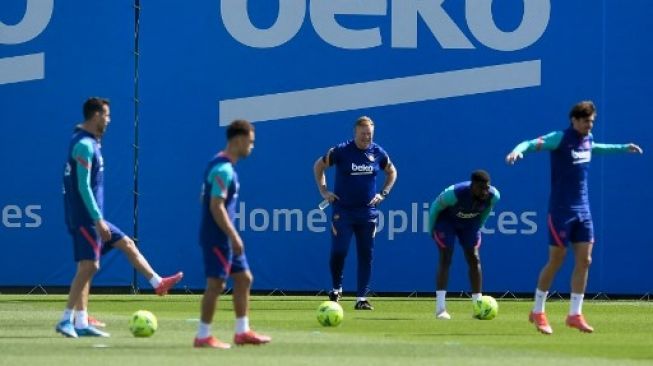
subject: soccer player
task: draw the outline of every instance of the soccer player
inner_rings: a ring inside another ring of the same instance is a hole
[[[556,131],[519,144],[506,156],[506,162],[511,165],[523,157],[523,153],[545,150],[551,151],[551,188],[547,220],[549,231],[549,260],[540,272],[536,290],[534,307],[529,315],[529,320],[542,334],[552,334],[553,330],[549,324],[545,312],[545,301],[552,282],[564,259],[570,244],[575,256],[575,264],[571,279],[571,300],[566,325],[578,329],[583,332],[592,332],[593,328],[585,320],[582,313],[582,306],[595,237],[588,196],[588,172],[593,153],[626,152],[642,154],[642,149],[633,143],[623,144],[604,144],[594,142],[591,132],[596,116],[596,106],[590,101],[582,101],[573,106],[569,112],[570,124],[564,131]]]
[[[71,284],[67,304],[61,319],[54,329],[67,337],[76,338],[80,336],[95,336],[108,337],[109,333],[104,332],[89,324],[87,309],[90,286],[93,277],[100,267],[100,256],[113,248],[117,248],[125,254],[132,265],[149,280],[158,295],[163,295],[183,278],[183,273],[179,272],[173,276],[162,278],[153,270],[148,262],[142,255],[133,241],[118,228],[105,219],[103,213],[104,191],[104,166],[101,150],[100,141],[110,121],[110,111],[109,100],[94,97],[86,100],[83,106],[83,113],[85,121],[75,128],[69,147],[67,161],[64,172],[64,196],[66,223],[73,240],[74,258],[77,263],[76,274]]]
[[[356,236],[358,267],[357,299],[355,310],[374,310],[367,299],[371,274],[374,240],[378,218],[377,206],[387,197],[396,180],[397,172],[388,155],[381,146],[373,142],[374,124],[370,117],[363,116],[357,119],[354,128],[354,138],[329,149],[325,155],[317,159],[313,166],[314,176],[321,196],[333,204],[332,221],[332,242],[330,264],[333,288],[329,293],[329,300],[338,301],[341,297],[344,265],[352,235]],[[327,189],[325,170],[335,165],[335,182],[333,193]],[[385,172],[385,180],[380,191],[376,190],[376,177],[379,171]]]
[[[452,318],[446,309],[446,289],[456,236],[463,249],[465,257],[469,267],[469,275],[472,291],[472,301],[477,301],[481,299],[482,275],[479,248],[481,244],[481,229],[493,208],[500,198],[500,194],[496,188],[490,185],[490,176],[486,171],[478,170],[471,173],[471,181],[462,182],[450,186],[440,193],[432,203],[429,210],[429,231],[439,250],[439,263],[436,281],[436,318],[446,320]]]
[[[243,242],[233,223],[239,191],[239,181],[234,166],[237,161],[250,155],[254,145],[255,138],[254,127],[246,120],[234,120],[226,130],[227,146],[210,161],[205,171],[202,189],[202,215],[200,229],[200,243],[203,254],[205,273],[207,280],[206,288],[202,299],[200,323],[193,347],[203,347],[225,349],[232,347],[229,343],[223,342],[211,335],[211,326],[219,296],[225,288],[225,283],[230,275],[233,280],[233,302],[236,319],[234,341],[236,345],[253,344],[264,344],[272,341],[269,336],[259,334],[250,329],[248,315],[250,289],[253,279],[245,254]]]

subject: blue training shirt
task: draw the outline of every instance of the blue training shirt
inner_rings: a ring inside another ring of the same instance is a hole
[[[445,220],[450,222],[459,227],[474,230],[479,230],[484,224],[493,208],[500,198],[499,192],[495,187],[490,186],[488,199],[484,201],[480,201],[475,199],[472,194],[470,181],[464,181],[448,187],[442,192],[438,196],[432,203],[429,210],[429,232],[432,232],[436,222]]]
[[[104,185],[104,165],[99,143],[95,136],[79,127],[76,127],[69,145],[67,160],[64,170],[63,185],[64,202],[66,223],[70,230],[75,230],[79,227],[93,225],[95,221],[103,217]]]
[[[204,179],[202,187],[202,213],[200,229],[200,244],[206,246],[224,245],[228,243],[228,237],[217,224],[214,219],[210,209],[211,198],[216,197],[221,197],[224,201],[225,208],[230,219],[233,223],[235,216],[238,197],[239,186],[238,177],[233,165],[228,156],[221,152],[214,157],[208,164],[204,174]]]
[[[568,209],[582,211],[589,211],[588,184],[588,174],[593,152],[603,153],[628,151],[628,144],[605,144],[595,143],[591,133],[584,137],[571,126],[565,130],[552,132],[533,140],[525,141],[516,146],[513,152],[523,153],[534,151],[547,150],[551,152],[551,192],[549,202],[549,211],[560,209]]]
[[[334,193],[340,198],[334,202],[334,208],[358,211],[365,211],[376,210],[368,205],[377,192],[376,179],[379,171],[385,169],[390,160],[388,154],[377,143],[371,143],[367,149],[362,150],[358,148],[353,139],[333,147],[329,152],[329,164],[335,166],[335,176]]]

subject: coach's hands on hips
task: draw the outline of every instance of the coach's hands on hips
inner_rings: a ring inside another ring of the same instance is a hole
[[[632,153],[636,153],[643,154],[643,150],[637,145],[633,143],[629,143],[628,145],[627,143],[628,152]]]
[[[375,206],[382,202],[385,198],[385,197],[378,193],[375,194],[375,195],[368,205],[371,206]]]
[[[334,201],[339,199],[339,197],[337,195],[330,191],[326,190],[320,190],[320,193],[323,199],[327,200],[331,203],[335,202]]]
[[[523,158],[523,154],[518,152],[510,152],[506,157],[505,159],[508,164],[512,165],[518,160]]]

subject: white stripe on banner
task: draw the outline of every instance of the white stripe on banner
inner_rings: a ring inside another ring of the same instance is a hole
[[[32,80],[44,79],[44,53],[36,53],[27,55],[11,57],[0,58],[0,85],[4,84],[20,82]]]
[[[326,113],[423,101],[536,86],[541,85],[541,60],[528,61],[421,75],[303,90],[219,101],[219,120],[221,126],[227,126],[233,119],[241,118],[254,122],[281,119]]]

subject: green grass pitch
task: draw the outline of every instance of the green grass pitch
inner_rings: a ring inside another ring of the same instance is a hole
[[[90,313],[106,322],[111,338],[91,338],[67,339],[54,332],[54,325],[60,316],[65,303],[65,295],[0,295],[0,365],[110,365],[115,366],[138,365],[156,366],[169,365],[420,365],[649,365],[653,364],[653,301],[585,301],[584,312],[588,320],[596,329],[593,334],[584,334],[563,325],[568,306],[568,301],[548,301],[547,310],[554,332],[551,336],[540,335],[526,320],[532,301],[499,300],[499,315],[492,321],[473,320],[471,300],[448,299],[448,309],[453,318],[448,321],[436,320],[433,314],[434,298],[372,298],[375,311],[353,311],[354,300],[346,297],[342,302],[346,317],[340,327],[328,328],[320,326],[316,319],[316,307],[324,300],[324,296],[256,296],[252,298],[250,319],[254,329],[273,336],[273,341],[270,345],[238,347],[227,350],[193,349],[192,342],[197,327],[200,295],[172,295],[162,298],[151,295],[91,295]],[[138,339],[130,335],[127,324],[129,316],[138,309],[148,309],[158,317],[159,329],[152,338]],[[213,328],[216,336],[225,341],[232,341],[234,321],[230,296],[223,296],[220,301]]]

